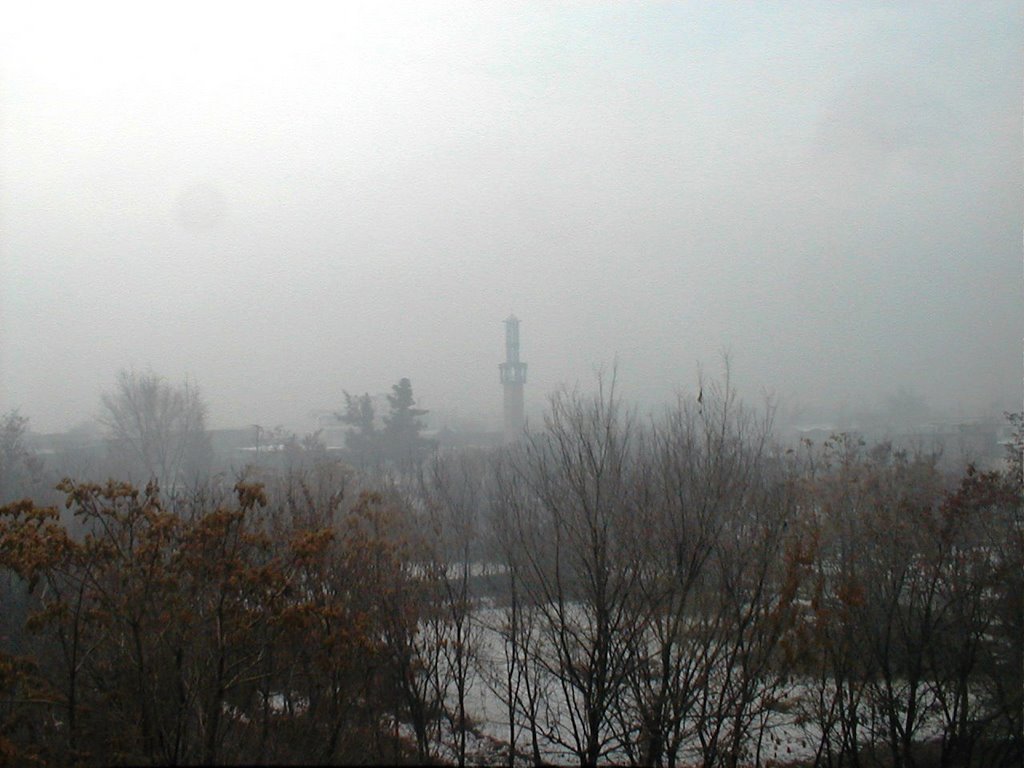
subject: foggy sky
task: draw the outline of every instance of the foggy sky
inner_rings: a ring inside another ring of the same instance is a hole
[[[529,410],[559,383],[591,382],[594,368],[617,360],[623,394],[648,405],[664,402],[730,354],[735,382],[748,397],[767,390],[791,403],[824,407],[876,403],[902,386],[962,416],[1020,403],[1022,367],[1022,3],[820,3],[455,4],[25,3],[4,12],[0,32],[0,412],[17,406],[38,431],[63,429],[96,413],[119,368],[153,369],[174,381],[194,377],[208,398],[212,425],[304,424],[310,410],[341,407],[343,391],[380,393],[407,375],[424,407],[498,421],[504,317],[519,316]]]

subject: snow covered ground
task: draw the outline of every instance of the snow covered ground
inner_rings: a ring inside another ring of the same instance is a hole
[[[475,638],[475,662],[467,694],[467,707],[473,730],[467,741],[467,759],[470,764],[479,765],[507,764],[509,733],[509,709],[507,703],[506,650],[501,628],[506,620],[504,610],[492,607],[483,607],[474,614],[478,634]],[[801,704],[809,699],[812,690],[807,681],[796,680],[789,683],[777,692],[781,704],[768,714],[763,727],[756,729],[748,749],[751,764],[778,765],[813,761],[820,736],[820,727],[800,716]],[[538,742],[542,759],[553,764],[576,764],[577,760],[569,747],[560,742],[570,740],[566,697],[551,675],[547,675],[539,701],[538,718],[541,727]],[[532,749],[530,737],[521,714],[517,716],[516,740],[517,764],[532,765]],[[695,740],[680,756],[680,764],[700,764],[700,754]],[[449,733],[445,744],[437,745],[437,755],[455,760],[454,737]],[[602,762],[622,764],[629,762],[626,753],[611,751]],[[938,734],[937,724],[934,720],[921,730],[920,737],[927,738]]]

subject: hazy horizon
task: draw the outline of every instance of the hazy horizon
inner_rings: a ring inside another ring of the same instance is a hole
[[[808,411],[875,407],[902,389],[939,410],[969,416],[1021,405],[1022,393],[1022,2],[941,3],[629,4],[137,4],[26,3],[8,10],[0,35],[0,413],[17,407],[37,432],[57,431],[94,416],[120,368],[151,369],[173,382],[194,378],[208,399],[211,427],[305,423],[313,410],[342,408],[344,391],[380,393],[407,376],[424,408],[498,423],[504,319],[512,310],[521,319],[529,412],[561,383],[590,386],[595,368],[617,365],[622,395],[651,408],[718,371],[723,350],[730,356],[734,383],[748,400],[767,392]]]

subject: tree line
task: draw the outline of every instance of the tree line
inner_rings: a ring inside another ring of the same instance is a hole
[[[0,508],[3,617],[0,629],[0,761],[15,763],[450,763],[692,765],[814,764],[831,766],[1010,765],[1021,761],[1024,673],[1024,545],[1020,416],[1012,416],[1017,438],[1003,469],[947,475],[934,455],[863,443],[849,435],[785,450],[772,441],[771,408],[751,409],[739,402],[727,381],[703,383],[699,398],[683,398],[657,417],[641,419],[605,380],[592,395],[566,390],[551,396],[542,426],[502,449],[439,452],[424,444],[402,454],[385,452],[382,433],[398,434],[400,423],[358,425],[368,399],[346,397],[346,417],[379,458],[360,469],[329,455],[289,467],[250,467],[164,492],[155,480],[141,488],[115,480],[63,479],[58,505],[25,498]],[[390,402],[416,424],[411,388],[398,384]],[[31,453],[12,449],[1,470],[22,466]],[[480,712],[481,690],[501,711]]]

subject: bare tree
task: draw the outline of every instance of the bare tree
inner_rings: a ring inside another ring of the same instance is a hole
[[[543,432],[528,437],[514,471],[529,493],[511,497],[510,522],[520,550],[524,590],[536,612],[543,644],[539,659],[560,690],[564,716],[550,725],[545,736],[577,757],[581,765],[594,765],[620,742],[613,713],[624,688],[637,636],[629,604],[634,598],[638,576],[636,542],[631,523],[635,503],[634,488],[636,422],[615,396],[614,378],[609,385],[599,378],[599,390],[591,399],[574,392],[561,392],[552,397]]]
[[[970,466],[956,490],[948,491],[934,455],[902,452],[885,443],[868,448],[850,435],[836,435],[807,458],[804,513],[816,534],[806,653],[801,665],[808,684],[804,705],[808,732],[817,739],[816,765],[858,766],[885,750],[892,766],[921,765],[922,742],[930,739],[940,765],[1000,765],[1013,763],[1020,704],[1020,612],[1010,606],[1020,605],[1020,538],[1013,520],[1020,507],[1019,482],[999,472],[980,473]]]
[[[0,416],[0,504],[23,495],[29,495],[37,489],[42,473],[42,461],[31,448],[26,441],[29,420],[14,410]]]
[[[449,683],[454,690],[454,706],[449,705],[447,691],[438,691],[453,736],[457,763],[463,767],[466,762],[467,735],[470,725],[467,709],[467,695],[477,667],[474,662],[480,631],[475,609],[476,597],[472,592],[473,563],[485,488],[485,466],[482,455],[463,453],[437,454],[419,470],[419,487],[431,533],[431,568],[435,573],[445,637],[440,646],[443,663],[445,689]]]
[[[776,648],[785,635],[794,588],[787,584],[787,493],[768,451],[772,409],[768,407],[761,416],[739,405],[726,377],[722,384],[702,381],[697,398],[685,399],[648,429],[634,488],[637,495],[634,534],[642,544],[635,621],[642,631],[629,677],[629,694],[620,707],[625,752],[638,764],[675,766],[686,743],[697,741],[707,764],[736,760],[753,727],[771,701],[777,681]]]
[[[142,373],[123,369],[118,375],[114,390],[102,394],[102,411],[100,422],[107,428],[112,457],[124,463],[130,477],[145,480],[155,478],[168,489],[195,480],[208,469],[212,452],[206,425],[207,407],[196,385],[187,380],[177,388],[153,372]]]
[[[508,766],[514,766],[519,752],[520,735],[524,730],[529,740],[531,757],[535,765],[543,764],[541,745],[542,708],[550,701],[551,677],[545,673],[538,648],[541,643],[539,636],[539,612],[522,586],[526,571],[522,549],[514,517],[515,511],[523,508],[529,495],[517,478],[515,457],[523,447],[515,444],[496,457],[489,532],[492,554],[504,569],[505,581],[501,609],[491,627],[502,640],[503,661],[500,670],[487,676],[487,682],[505,704],[508,730]]]

